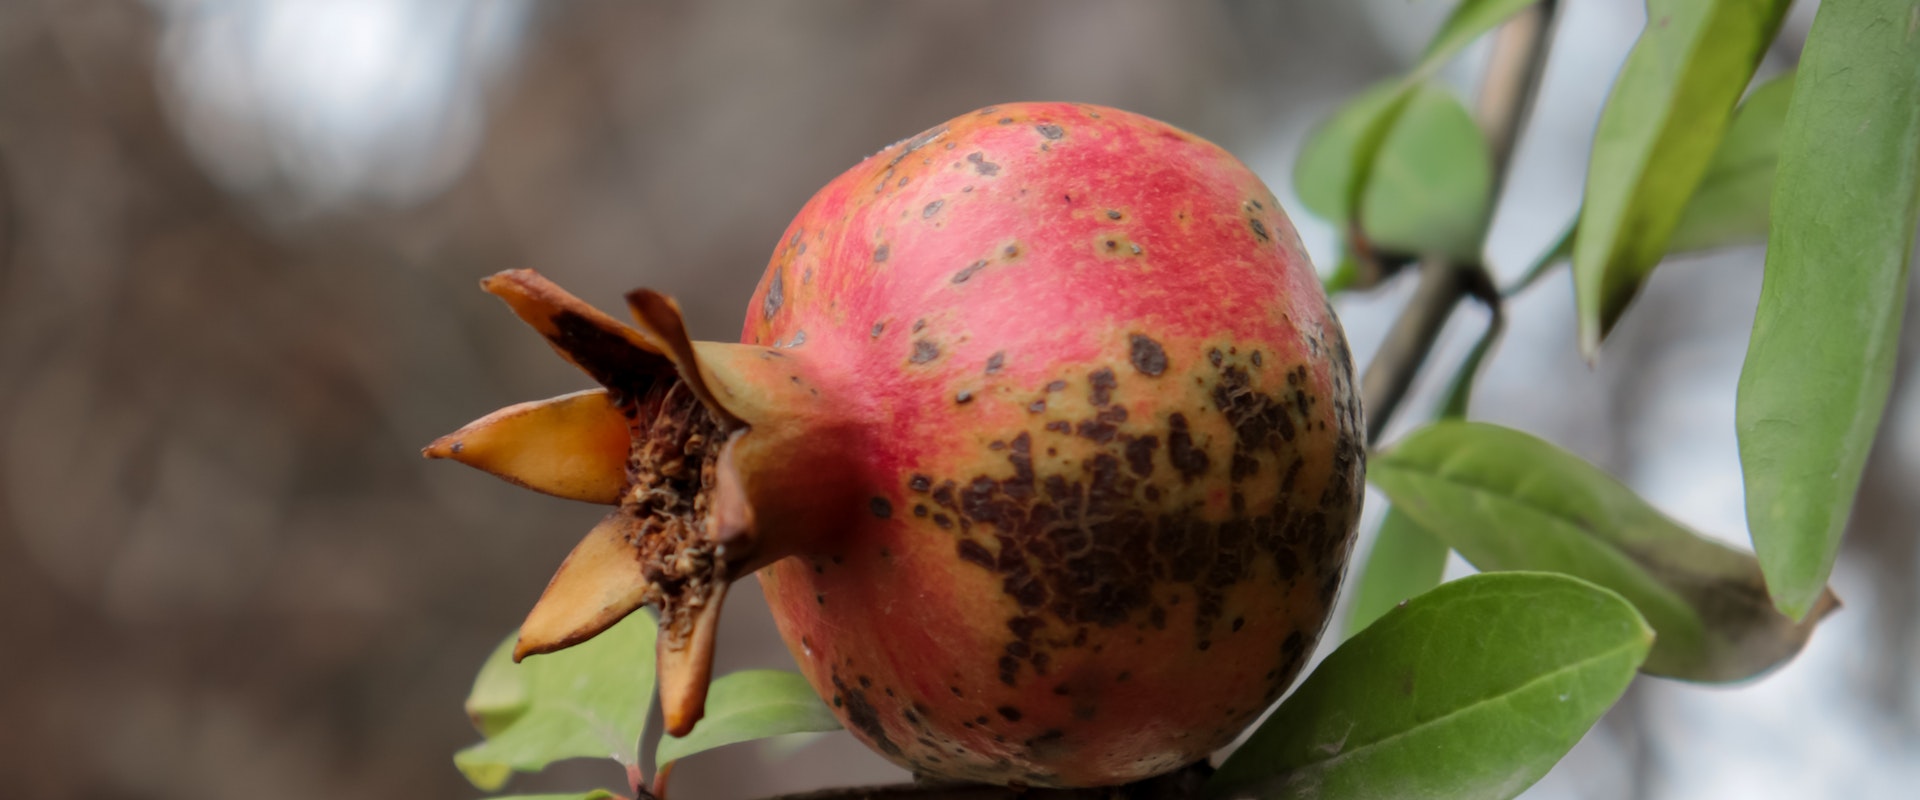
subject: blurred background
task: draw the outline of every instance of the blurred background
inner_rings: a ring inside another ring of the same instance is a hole
[[[500,268],[537,267],[592,302],[615,307],[621,291],[646,284],[678,296],[698,337],[729,339],[780,231],[812,191],[869,152],[972,108],[1015,99],[1065,99],[1120,106],[1170,121],[1236,151],[1287,200],[1292,157],[1310,127],[1350,93],[1409,64],[1451,3],[1434,0],[1226,2],[655,2],[484,0],[0,0],[0,715],[0,796],[27,798],[425,798],[478,796],[451,767],[450,753],[476,739],[460,708],[473,673],[600,511],[512,488],[474,471],[417,457],[421,444],[491,409],[587,385],[474,283]],[[1798,660],[1750,686],[1708,689],[1645,678],[1530,798],[1905,797],[1920,780],[1920,398],[1910,345],[1834,583],[1845,602]],[[1734,387],[1760,281],[1755,248],[1685,259],[1661,270],[1594,369],[1577,358],[1565,273],[1522,296],[1473,413],[1554,439],[1623,477],[1670,514],[1729,542],[1745,539],[1733,420]],[[1597,109],[1644,18],[1638,2],[1568,0],[1536,119],[1521,142],[1489,256],[1510,277],[1548,245],[1575,211]],[[905,777],[842,734],[736,746],[680,765],[676,796],[724,800]],[[751,581],[729,603],[719,669],[791,666]],[[1338,303],[1363,361],[1411,287],[1404,281]],[[1401,426],[1411,425],[1484,321],[1471,308],[1457,315]],[[522,791],[621,785],[612,762],[571,764],[512,785]],[[1790,67],[1816,3],[1801,2],[1765,71]],[[1297,210],[1295,218],[1319,264],[1332,264],[1332,232]],[[1470,89],[1485,55],[1474,51],[1445,76]]]

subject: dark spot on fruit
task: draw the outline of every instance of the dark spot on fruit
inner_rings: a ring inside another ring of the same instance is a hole
[[[916,364],[924,364],[936,359],[940,353],[939,348],[931,342],[924,340],[915,340],[913,347],[913,351],[910,357],[910,362]]]
[[[886,498],[877,496],[870,499],[869,504],[870,512],[875,516],[882,519],[890,518],[892,513],[892,506],[890,501]]]
[[[971,402],[974,396],[971,390],[961,390],[956,395],[955,399],[957,404],[966,404]]]
[[[999,125],[1007,125],[1011,124],[1016,121],[1011,117],[1003,117],[996,121]]]
[[[984,176],[996,176],[1000,169],[998,164],[986,161],[983,153],[977,151],[966,156],[966,160],[971,163],[978,174]]]
[[[1167,358],[1163,348],[1158,342],[1142,334],[1131,334],[1129,338],[1130,344],[1130,360],[1135,369],[1149,376],[1160,376],[1168,366]]]
[[[909,488],[917,492],[927,492],[931,487],[931,478],[923,474],[914,474],[909,481]]]
[[[1107,217],[1112,220],[1118,220],[1122,218],[1121,211],[1110,209],[1106,211]]]
[[[1257,350],[1251,353],[1250,358],[1252,364],[1257,367],[1263,364],[1262,352]]]
[[[1194,447],[1188,421],[1182,413],[1176,412],[1170,415],[1168,422],[1168,452],[1171,463],[1186,481],[1190,482],[1206,472],[1210,459],[1205,451]]]
[[[998,707],[996,711],[1000,716],[1010,722],[1017,722],[1022,719],[1023,715],[1020,709],[1013,706],[1007,705]]]
[[[1233,632],[1238,632],[1244,627],[1245,621],[1244,617],[1236,617],[1232,622],[1230,627]]]
[[[1126,443],[1125,452],[1129,467],[1134,474],[1141,477],[1150,476],[1153,468],[1153,454],[1159,444],[1158,436],[1147,435],[1131,439]]]
[[[1266,227],[1262,221],[1256,218],[1249,220],[1250,226],[1255,235],[1263,242],[1270,241],[1270,237]]]
[[[825,600],[825,595],[821,593],[816,593],[816,600],[817,604],[824,606]]]
[[[874,338],[878,338],[883,332],[885,326],[885,322],[875,322],[871,329],[871,336]]]
[[[1051,124],[1037,124],[1034,129],[1048,140],[1060,140],[1064,135],[1064,130],[1060,126]]]
[[[1049,422],[1044,426],[1046,430],[1063,434],[1070,434],[1072,430],[1072,424],[1064,420],[1057,420]]]
[[[1045,411],[1046,407],[1046,403],[1044,399],[1034,401],[1027,406],[1030,413],[1040,413]]]
[[[841,697],[845,698],[846,719],[850,726],[862,733],[880,750],[886,755],[898,757],[902,752],[898,745],[890,740],[880,720],[878,710],[866,699],[864,691],[852,689],[836,673],[832,678],[832,682],[838,693],[835,697],[835,707],[841,706]]]
[[[768,289],[763,302],[763,319],[771,320],[780,309],[784,301],[783,292],[783,276],[784,268],[776,267]]]
[[[1068,386],[1067,382],[1063,380],[1054,380],[1045,385],[1044,390],[1049,393],[1056,392],[1063,390]]]
[[[1017,242],[1006,245],[1003,249],[1002,254],[1004,258],[1009,259],[1017,258],[1021,251],[1020,246]]]
[[[913,512],[914,516],[923,518],[927,516],[929,512],[928,508],[923,504],[916,504],[913,508]]]
[[[947,515],[943,513],[935,513],[932,520],[940,527],[944,529],[950,529],[952,526],[952,519]]]
[[[1210,649],[1211,645],[1211,640],[1201,640],[1197,645],[1197,649],[1201,651],[1206,651]]]
[[[922,215],[922,219],[930,219],[940,211],[944,204],[944,200],[937,199],[929,203],[923,208]]]
[[[1111,369],[1103,367],[1089,375],[1091,388],[1090,399],[1095,406],[1104,406],[1110,403],[1112,391],[1117,387],[1117,378]]]
[[[985,366],[985,374],[993,374],[998,372],[1004,367],[1005,355],[1003,350],[990,355],[986,361]]]
[[[955,284],[960,284],[966,282],[976,273],[987,266],[989,262],[985,260],[979,260],[974,262],[967,267],[958,272],[951,278],[951,282]]]
[[[1117,241],[1113,239],[1107,239],[1104,243],[1106,249],[1110,251],[1117,249],[1118,245]]]
[[[989,568],[993,568],[995,562],[991,553],[987,551],[985,547],[970,539],[961,539],[957,546],[957,553],[961,559]]]
[[[917,319],[913,324],[910,332],[917,333],[924,329],[926,325],[926,321],[923,317],[922,319]]]
[[[877,263],[885,263],[890,257],[890,243],[882,243],[873,251],[873,260]]]

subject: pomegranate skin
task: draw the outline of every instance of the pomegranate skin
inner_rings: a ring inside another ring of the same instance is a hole
[[[1291,223],[1259,178],[1220,147],[1163,123],[1114,109],[1062,103],[1004,104],[959,117],[870,157],[820,190],[788,228],[749,307],[742,343],[774,347],[807,365],[813,385],[853,425],[824,447],[852,453],[842,484],[857,487],[857,512],[821,510],[838,532],[758,572],[781,633],[803,672],[854,735],[892,761],[927,776],[1042,786],[1094,786],[1131,782],[1191,763],[1229,742],[1294,680],[1324,627],[1350,550],[1363,496],[1364,434],[1347,345]]]

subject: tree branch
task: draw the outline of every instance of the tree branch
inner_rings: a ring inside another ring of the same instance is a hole
[[[1430,354],[1448,317],[1463,298],[1477,296],[1497,308],[1498,291],[1485,291],[1492,284],[1482,264],[1461,264],[1444,259],[1428,259],[1422,264],[1420,282],[1413,297],[1388,333],[1362,377],[1362,398],[1368,421],[1368,443],[1376,443],[1405,397],[1417,373]],[[1494,48],[1476,108],[1478,121],[1488,140],[1493,179],[1491,196],[1496,207],[1505,190],[1513,149],[1525,120],[1531,115],[1560,6],[1556,0],[1542,0],[1507,22],[1495,35]]]

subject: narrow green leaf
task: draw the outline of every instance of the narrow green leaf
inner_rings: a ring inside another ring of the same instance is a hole
[[[1738,390],[1737,420],[1749,525],[1775,604],[1797,619],[1817,610],[1890,389],[1920,201],[1920,0],[1829,0],[1820,6],[1807,41],[1782,136],[1762,294]]]
[[[1538,0],[1461,0],[1430,41],[1413,73],[1417,77],[1428,77],[1450,58],[1476,39],[1529,6]]]
[[[532,657],[503,671],[516,673],[525,690],[525,707],[519,717],[484,741],[455,753],[455,765],[480,789],[492,791],[502,787],[512,772],[537,772],[557,760],[580,757],[612,758],[624,765],[637,764],[637,746],[650,707],[654,683],[655,622],[647,612],[640,610],[587,642],[554,653]]]
[[[1420,527],[1396,507],[1390,507],[1386,513],[1355,586],[1345,630],[1349,639],[1399,604],[1440,584],[1450,549],[1445,543]]]
[[[1781,133],[1793,87],[1791,72],[1770,80],[1755,88],[1738,107],[1699,185],[1676,226],[1669,244],[1669,252],[1695,251],[1739,243],[1763,241],[1766,235]]]
[[[516,637],[509,636],[496,647],[482,667],[465,702],[465,709],[474,726],[485,736],[497,735],[525,712],[529,702],[524,672],[511,660]]]
[[[1550,570],[1571,574],[1617,591],[1633,603],[1661,636],[1645,666],[1649,673],[1700,681],[1731,681],[1755,676],[1800,651],[1819,617],[1795,624],[1768,604],[1759,566],[1753,556],[1698,535],[1649,506],[1630,489],[1576,456],[1528,434],[1489,424],[1451,421],[1426,426],[1369,462],[1369,478],[1402,511],[1482,570]],[[1830,592],[1820,602],[1823,612],[1836,604]]]
[[[1598,124],[1573,257],[1580,336],[1583,351],[1590,357],[1667,250],[1672,232],[1706,170],[1734,108],[1779,25],[1789,0],[1648,0],[1648,23],[1616,80]]]
[[[1224,764],[1207,785],[1208,798],[1454,798],[1502,800],[1516,796],[1544,775],[1619,698],[1647,653],[1653,634],[1631,605],[1613,592],[1565,575],[1511,572],[1477,575],[1447,583],[1391,611],[1334,651]]]
[[[774,670],[752,670],[732,673],[714,681],[709,691],[705,716],[687,737],[662,736],[656,752],[656,763],[665,764],[693,754],[735,743],[785,734],[839,730],[840,726],[832,711],[819,698],[803,676],[790,672]]]

